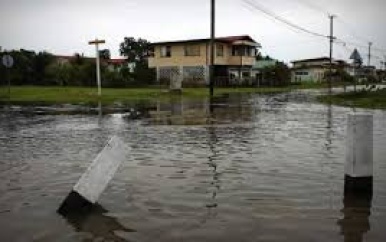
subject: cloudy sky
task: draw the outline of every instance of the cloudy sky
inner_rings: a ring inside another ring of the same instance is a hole
[[[29,49],[37,51],[45,50],[60,55],[71,55],[77,52],[91,56],[95,55],[93,47],[88,45],[88,41],[96,37],[105,39],[108,43],[103,47],[111,50],[113,57],[119,57],[119,44],[125,36],[142,37],[152,42],[159,41],[209,37],[210,0],[0,0],[0,45],[4,49]],[[251,7],[245,1],[255,2],[285,19],[312,31],[325,35],[329,35],[329,25],[328,12],[337,15],[335,23],[335,34],[338,38],[360,45],[359,50],[367,63],[367,51],[365,47],[369,41],[374,42],[372,64],[378,64],[386,53],[386,19],[385,14],[386,0],[272,0],[268,1],[256,0],[217,0],[217,36],[240,35],[248,34],[261,43],[263,53],[287,62],[295,59],[328,56],[329,50],[327,39],[313,36],[291,28],[273,19]],[[336,44],[334,58],[347,59],[355,46],[350,45]]]

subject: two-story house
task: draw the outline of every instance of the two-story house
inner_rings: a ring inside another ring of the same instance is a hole
[[[208,84],[209,80],[210,51],[210,39],[190,39],[192,40],[173,41],[153,43],[153,55],[149,57],[149,68],[155,68],[158,81],[165,82],[177,81],[186,85],[203,85]],[[231,79],[240,81],[244,77],[250,77],[252,67],[254,63],[260,44],[254,40],[249,36],[230,36],[230,37],[215,38],[214,74],[217,80],[227,80]]]

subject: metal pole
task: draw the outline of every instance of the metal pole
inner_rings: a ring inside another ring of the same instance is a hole
[[[239,51],[240,57],[240,61],[239,76],[239,86],[242,82],[242,74],[243,58],[243,48],[240,44],[239,49],[240,47]]]
[[[8,85],[8,99],[10,102],[11,96],[11,85],[10,81],[9,68],[6,68],[6,77]]]
[[[329,35],[330,41],[330,46],[329,67],[329,81],[328,79],[329,95],[333,94],[332,93],[332,66],[333,48],[333,42],[334,38],[333,33],[333,21],[335,16],[333,15],[331,15],[329,16],[330,20],[330,37]]]
[[[94,46],[96,46],[96,66],[97,78],[98,92],[98,96],[101,97],[101,85],[100,68],[100,64],[99,49],[99,45],[98,43]]]
[[[210,67],[209,71],[210,77],[209,83],[210,89],[210,97],[213,97],[214,92],[213,87],[214,89],[214,67],[215,49],[214,51],[215,45],[215,0],[211,0],[211,29],[210,48]]]

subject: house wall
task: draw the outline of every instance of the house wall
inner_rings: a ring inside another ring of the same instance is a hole
[[[316,67],[312,68],[305,68],[293,69],[291,72],[291,82],[321,82],[324,80],[324,76],[326,72],[326,69],[324,68],[319,67]]]
[[[161,57],[161,50],[162,46],[160,45],[155,46],[154,51],[154,57],[149,58],[149,67],[152,68],[160,67],[181,66],[192,66],[209,65],[210,59],[210,48],[209,43],[203,42],[201,43],[193,43],[188,45],[199,45],[200,49],[200,56],[185,56],[185,48],[186,44],[175,44],[171,45],[171,57]],[[214,65],[254,65],[255,56],[243,56],[242,58],[239,56],[232,56],[232,45],[220,43],[216,43],[216,45],[223,45],[224,49],[223,56],[218,56],[215,52],[215,56]]]

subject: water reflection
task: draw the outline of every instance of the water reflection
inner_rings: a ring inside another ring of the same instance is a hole
[[[332,144],[333,126],[333,120],[332,105],[333,104],[329,103],[327,105],[327,123],[326,132],[326,142],[325,146],[328,153],[332,152],[331,151]]]
[[[216,161],[218,155],[218,151],[216,149],[216,145],[218,141],[218,139],[216,135],[216,131],[214,126],[209,126],[207,127],[208,133],[208,143],[210,151],[210,154],[208,158],[208,165],[209,167],[212,171],[211,192],[211,202],[206,205],[206,207],[210,209],[212,208],[216,208],[218,205],[216,200],[217,194],[220,189],[220,180],[219,178],[220,174],[218,171],[218,165]]]
[[[102,121],[103,116],[102,107],[102,103],[99,99],[98,104],[98,123],[100,124]]]
[[[129,240],[119,237],[115,232],[135,232],[135,230],[129,229],[124,226],[115,218],[105,215],[108,211],[100,205],[96,203],[91,210],[79,213],[60,214],[65,218],[70,225],[74,227],[75,231],[89,233],[92,237],[92,241],[107,241],[126,242]]]
[[[355,194],[346,192],[343,201],[344,207],[341,211],[344,215],[343,219],[339,219],[337,222],[341,230],[341,233],[344,237],[344,242],[360,242],[364,241],[363,237],[370,229],[370,224],[369,220],[371,213],[372,193],[360,194]]]
[[[226,124],[241,121],[252,121],[254,116],[255,111],[253,105],[247,102],[248,100],[245,96],[237,95],[227,95],[225,96],[207,99],[195,100],[186,100],[181,96],[173,96],[168,100],[158,101],[154,109],[149,111],[150,120],[148,121],[153,125],[206,125],[214,122],[217,124],[222,123]]]

